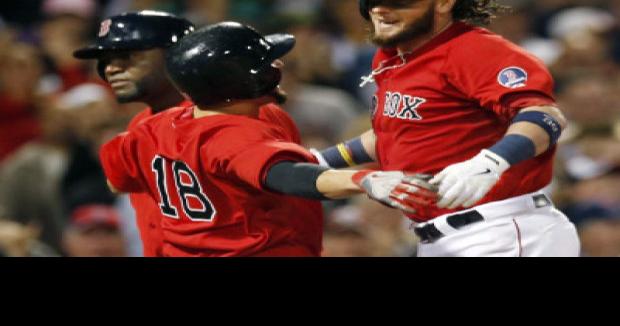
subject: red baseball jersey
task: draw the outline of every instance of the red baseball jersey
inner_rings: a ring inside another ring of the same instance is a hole
[[[216,115],[195,119],[192,107],[170,109],[154,116],[129,132],[122,134],[103,146],[101,153],[102,164],[109,180],[117,189],[128,192],[145,192],[156,200],[160,209],[164,256],[318,256],[321,250],[322,232],[322,208],[319,202],[273,193],[263,187],[265,174],[272,165],[283,160],[316,162],[314,156],[297,144],[300,136],[289,117],[275,105],[268,105],[260,109],[259,119],[235,115]]]
[[[136,223],[139,231],[143,246],[143,255],[146,257],[153,257],[162,256],[162,252],[163,238],[161,228],[161,210],[157,201],[152,198],[149,194],[145,192],[139,193],[130,193],[129,196],[131,204],[135,211],[136,217]],[[133,117],[127,129],[130,131],[137,128],[154,114],[151,108],[146,108]],[[187,107],[193,105],[190,101],[184,101],[178,106]]]
[[[471,159],[483,149],[492,146],[504,136],[513,118],[521,108],[536,105],[549,105],[554,103],[552,77],[542,62],[522,49],[490,31],[458,22],[415,51],[401,57],[392,49],[382,49],[377,52],[372,67],[378,74],[375,78],[378,89],[373,100],[372,115],[373,128],[377,138],[376,151],[382,170],[400,170],[419,173],[436,174],[449,165]],[[499,182],[478,204],[505,199],[536,191],[550,183],[555,147],[543,154],[515,165],[505,172]],[[409,216],[414,220],[423,221],[452,211],[435,208],[430,216]]]

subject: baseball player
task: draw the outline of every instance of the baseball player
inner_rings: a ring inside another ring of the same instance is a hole
[[[190,34],[167,51],[166,60],[168,73],[178,89],[191,99],[195,106],[174,108],[153,117],[138,127],[117,137],[102,147],[101,160],[111,188],[117,191],[147,193],[159,203],[164,242],[163,256],[320,256],[322,233],[322,208],[318,200],[348,196],[366,191],[373,198],[388,205],[408,210],[409,193],[397,187],[405,177],[402,172],[344,171],[329,170],[307,162],[315,162],[314,156],[299,145],[299,133],[293,124],[261,120],[259,110],[266,105],[278,109],[274,102],[281,76],[280,68],[283,64],[279,59],[292,49],[295,39],[290,35],[280,34],[263,36],[250,27],[235,22],[226,22],[205,27]],[[417,201],[424,199],[420,192],[412,195]],[[428,192],[429,202],[436,199],[434,193]]]
[[[101,23],[98,35],[94,43],[74,52],[76,59],[97,59],[97,70],[100,76],[109,83],[120,103],[143,102],[149,106],[134,117],[128,126],[128,130],[132,130],[150,117],[171,107],[192,105],[176,89],[165,75],[164,50],[194,30],[194,26],[187,20],[164,12],[150,11],[126,13],[108,18]],[[161,255],[162,237],[160,224],[161,214],[157,202],[144,193],[131,193],[130,199],[136,213],[137,223],[143,245],[143,255],[149,257]]]
[[[499,7],[493,0],[359,0],[361,14],[369,23],[372,40],[379,48],[374,59],[371,76],[363,78],[362,86],[375,81],[377,88],[371,112],[373,128],[358,138],[320,152],[313,150],[323,166],[344,167],[377,160],[383,170],[398,170],[433,175],[430,183],[438,186],[439,201],[431,205],[418,205],[416,214],[407,214],[413,221],[414,232],[422,239],[417,252],[419,256],[578,256],[579,241],[574,227],[541,190],[551,182],[556,143],[567,122],[554,102],[552,77],[542,63],[522,49],[490,31],[472,24],[487,24]]]

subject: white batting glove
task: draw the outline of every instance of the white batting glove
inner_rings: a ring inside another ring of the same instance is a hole
[[[510,166],[508,162],[498,155],[488,150],[484,149],[476,156],[470,160],[448,166],[428,182],[432,184],[437,184],[439,187],[438,193],[441,199],[436,205],[440,208],[454,209],[460,206],[466,208],[470,207],[483,198],[498,181],[500,177]]]
[[[419,209],[424,209],[432,203],[436,202],[437,196],[434,187],[424,182],[416,182],[415,176],[406,176],[403,172],[397,171],[383,171],[363,170],[358,172],[353,176],[353,180],[359,187],[365,191],[370,198],[392,208],[396,208],[409,213],[416,213]],[[428,185],[425,188],[424,184]]]

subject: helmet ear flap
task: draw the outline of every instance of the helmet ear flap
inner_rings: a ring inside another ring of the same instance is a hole
[[[281,80],[282,74],[281,70],[270,65],[264,68],[260,73],[256,75],[253,81],[254,86],[251,90],[252,94],[251,95],[252,98],[259,97],[271,93],[279,84]]]

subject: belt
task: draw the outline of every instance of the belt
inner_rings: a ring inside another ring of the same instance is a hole
[[[452,228],[457,230],[471,224],[485,220],[485,218],[478,210],[474,209],[463,213],[459,213],[447,216],[446,219],[446,223]],[[423,226],[413,228],[415,233],[423,242],[433,242],[446,235],[438,229],[432,221],[425,224]],[[529,197],[533,200],[533,207],[538,208],[544,207],[552,205],[551,201],[543,194],[537,194]]]
[[[478,211],[474,210],[465,213],[452,215],[447,217],[447,224],[456,229],[459,229],[467,225],[475,223],[484,220],[484,218]],[[427,242],[431,242],[436,240],[444,236],[444,234],[436,228],[436,227],[432,222],[421,227],[417,227],[413,229],[415,233],[422,241]]]

